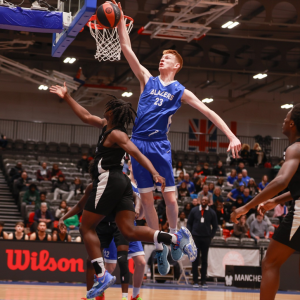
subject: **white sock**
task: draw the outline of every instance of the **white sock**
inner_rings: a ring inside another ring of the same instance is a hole
[[[161,251],[163,250],[163,246],[162,243],[158,243],[157,238],[160,231],[158,230],[156,230],[154,236],[154,242],[156,249],[156,250]]]
[[[171,228],[170,226],[169,230],[170,228],[170,234],[176,234],[177,232],[177,228]]]
[[[122,293],[122,298],[126,298],[128,300],[128,293]]]
[[[133,287],[133,291],[132,298],[135,298],[138,294],[139,296],[140,291],[140,287]]]
[[[101,257],[97,258],[93,260],[91,260],[91,262],[94,266],[96,273],[98,273],[97,275],[98,277],[102,277],[103,276],[105,272],[105,268],[103,259],[104,258]],[[95,267],[95,264],[98,264],[99,268],[97,267]],[[96,271],[97,269],[100,271]]]

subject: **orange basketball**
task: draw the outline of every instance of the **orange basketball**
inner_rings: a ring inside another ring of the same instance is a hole
[[[96,19],[99,25],[105,28],[113,28],[115,27],[119,24],[120,20],[121,14],[120,10],[118,6],[110,2],[107,2],[103,4],[97,9],[96,18]]]

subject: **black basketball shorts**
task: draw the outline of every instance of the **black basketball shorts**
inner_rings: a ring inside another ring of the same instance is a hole
[[[123,174],[119,169],[113,169],[100,174],[98,178],[93,183],[93,188],[88,199],[84,209],[91,212],[96,213],[100,215],[107,216],[111,214],[115,215],[119,211],[127,210],[135,212],[133,202],[133,193],[131,184],[130,180],[127,175]]]

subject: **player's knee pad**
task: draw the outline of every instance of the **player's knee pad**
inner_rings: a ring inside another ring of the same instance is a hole
[[[128,256],[128,252],[126,251],[118,251],[117,254],[117,259],[119,266],[120,271],[120,275],[121,283],[129,284],[129,272],[127,256]]]

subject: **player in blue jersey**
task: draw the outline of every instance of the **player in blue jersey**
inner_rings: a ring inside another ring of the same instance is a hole
[[[175,185],[172,170],[171,145],[167,137],[170,127],[172,117],[180,107],[182,103],[188,104],[196,109],[203,114],[217,126],[229,139],[229,144],[228,151],[232,151],[233,158],[238,157],[238,152],[241,148],[241,143],[231,131],[223,120],[203,103],[191,92],[174,79],[176,74],[182,69],[183,62],[182,57],[174,50],[165,50],[159,64],[159,68],[160,76],[154,78],[147,69],[141,65],[132,49],[130,39],[125,26],[121,4],[118,3],[121,13],[121,20],[118,26],[118,30],[122,51],[130,66],[140,83],[140,96],[135,124],[133,128],[132,141],[145,156],[152,162],[155,167],[166,179],[166,186],[163,194],[166,204],[166,210],[167,216],[170,226],[170,233],[176,233],[178,211],[178,207],[175,194]],[[150,227],[154,229],[158,229],[158,218],[153,203],[153,192],[154,186],[153,181],[149,172],[132,159],[133,170],[141,196],[147,222]],[[171,248],[171,253],[174,260],[179,260],[182,256],[181,250],[177,249]],[[162,245],[156,244],[158,260],[163,251],[167,251]],[[159,265],[159,270],[162,275],[167,272],[169,266]]]

